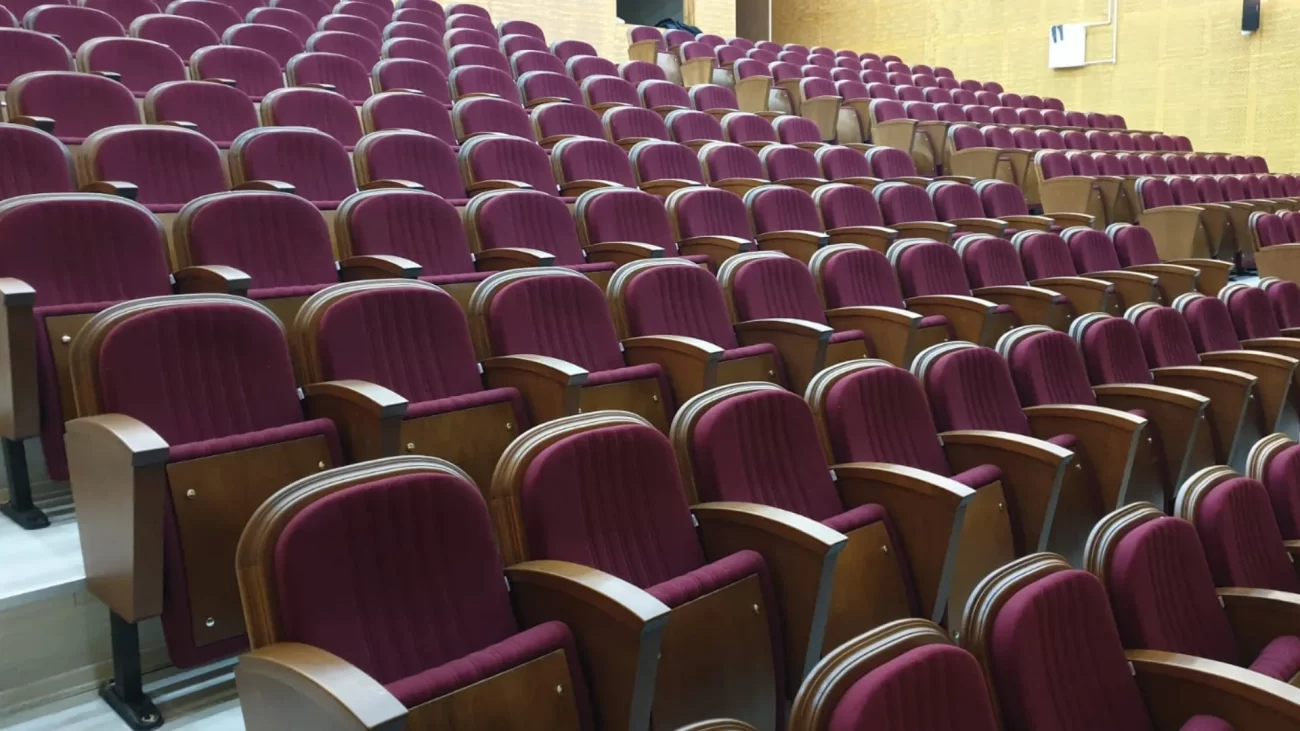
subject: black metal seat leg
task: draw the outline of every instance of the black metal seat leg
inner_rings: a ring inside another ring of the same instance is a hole
[[[136,624],[127,621],[114,612],[110,611],[112,656],[114,677],[100,688],[100,696],[130,727],[139,731],[158,728],[163,725],[163,717],[147,694],[143,692],[143,687],[138,628]]]
[[[6,476],[9,487],[9,502],[0,505],[0,513],[8,517],[21,527],[28,530],[33,530],[48,527],[49,521],[44,512],[34,504],[31,490],[30,479],[23,441],[4,438],[0,442],[3,447]]]

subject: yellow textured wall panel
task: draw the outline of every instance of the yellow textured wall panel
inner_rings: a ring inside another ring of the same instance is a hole
[[[729,39],[736,34],[736,5],[735,0],[684,0],[684,10],[683,17],[686,23],[700,28],[703,32],[717,34]]]
[[[1247,38],[1240,35],[1241,3],[1218,0],[1119,0],[1118,63],[1055,71],[1046,66],[1051,24],[1105,21],[1106,0],[862,0],[834,3],[829,0],[773,0],[773,34],[775,40],[900,55],[906,62],[952,67],[957,77],[999,81],[1008,91],[1060,97],[1069,109],[1122,114],[1132,128],[1160,130],[1189,136],[1197,150],[1265,155],[1274,171],[1300,170],[1300,150],[1294,142],[1300,99],[1290,88],[1300,69],[1300,0],[1264,0],[1261,31]],[[1109,57],[1112,29],[1099,26],[1088,31],[1088,59]]]

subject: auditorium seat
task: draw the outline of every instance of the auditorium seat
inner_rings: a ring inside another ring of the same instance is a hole
[[[1283,682],[1259,677],[1224,664],[1171,653],[1128,648],[1112,614],[1103,582],[1054,555],[1038,554],[1023,558],[991,574],[960,633],[962,647],[975,655],[993,689],[994,701],[1005,728],[1021,730],[1044,728],[1168,729],[1172,731],[1230,731],[1260,724],[1291,725],[1298,693]],[[1028,626],[1038,628],[1035,635],[1019,631]]]
[[[381,26],[376,24],[370,20],[356,15],[332,13],[321,18],[317,23],[318,32],[344,32],[363,37],[375,47],[375,55],[378,56],[378,48],[382,42]],[[369,4],[370,8],[376,7]]]
[[[532,142],[533,133],[531,121],[527,111],[517,103],[500,98],[472,96],[468,98],[457,100],[451,111],[451,118],[456,140],[463,144],[474,137],[496,134],[510,135]]]
[[[430,41],[415,37],[389,37],[381,47],[381,58],[410,58],[427,62],[433,65],[446,75],[450,72],[450,66],[445,52],[439,43]],[[414,24],[409,24],[415,27],[421,27]]]
[[[519,105],[519,93],[514,81],[508,72],[486,66],[462,66],[452,69],[448,77],[453,100],[481,96],[497,97]]]
[[[70,5],[38,5],[27,12],[23,19],[23,27],[29,30],[56,36],[68,50],[75,54],[83,43],[95,38],[122,37],[126,35],[123,26],[111,14],[93,8]]]
[[[146,15],[160,13],[160,7],[151,0],[79,0],[75,5],[92,8],[107,13],[116,19],[123,28],[128,28],[136,18]]]
[[[841,145],[822,145],[814,151],[814,158],[818,163],[822,178],[835,182],[861,187],[866,192],[871,190],[882,181],[873,175],[872,166],[861,151]],[[883,150],[889,148],[871,148],[871,150]]]
[[[203,49],[197,55],[206,59],[191,58],[192,68],[200,69],[208,62],[222,65],[204,74],[202,78],[234,78],[238,87],[255,97],[283,85],[283,78],[272,80],[263,69],[264,61],[259,58],[254,61],[247,54],[237,55],[231,51],[218,51],[214,49]],[[227,29],[223,35],[223,45],[254,50],[272,58],[282,71],[291,58],[303,51],[303,41],[287,30],[273,25],[257,24],[240,24]],[[244,77],[254,74],[259,83],[255,86]],[[236,75],[226,76],[226,67],[236,71]]]
[[[556,142],[551,151],[551,167],[562,197],[576,197],[590,190],[617,186],[636,187],[635,176],[626,152],[616,144],[600,138],[574,137]]]
[[[0,126],[0,200],[38,193],[69,193],[74,191],[76,183],[73,159],[66,147],[51,135],[34,127],[3,122]]]
[[[1199,441],[1193,445],[1198,449],[1212,448],[1215,463],[1245,467],[1247,453],[1264,434],[1261,423],[1262,415],[1256,403],[1256,377],[1224,367],[1210,368],[1201,367],[1193,352],[1186,365],[1149,366],[1144,352],[1142,335],[1135,323],[1160,307],[1148,303],[1140,306],[1125,318],[1096,314],[1082,316],[1070,332],[1078,344],[1085,362],[1089,379],[1097,393],[1110,392],[1123,399],[1129,385],[1156,386],[1201,394],[1208,399],[1205,427],[1196,429],[1198,441],[1208,435],[1208,444]],[[1168,316],[1179,317],[1175,311],[1166,310]]]
[[[27,73],[38,71],[74,71],[74,62],[72,54],[57,40],[42,33],[14,28],[0,28],[0,90],[7,89],[14,79]],[[10,118],[16,116],[10,111]]]
[[[465,28],[475,30],[494,37],[498,36],[497,30],[491,19],[469,13],[449,13],[446,18],[445,26],[448,30]]]
[[[374,89],[378,93],[403,90],[418,92],[429,97],[445,107],[451,107],[451,98],[447,80],[442,71],[432,64],[416,59],[392,58],[380,60],[372,67],[371,78]]]
[[[242,15],[230,5],[212,0],[174,0],[166,6],[165,12],[171,15],[195,19],[207,25],[219,37],[229,28],[242,22]]]
[[[555,62],[554,66],[545,70],[558,70],[563,73],[564,64],[551,54],[548,45],[544,39],[535,36],[517,33],[502,34],[498,47],[502,54],[512,60],[521,53],[542,54],[553,57]],[[540,59],[539,55],[532,58]]]
[[[582,105],[558,102],[543,104],[533,108],[531,114],[533,134],[543,148],[551,149],[561,140],[569,138],[582,138],[605,139],[600,117],[593,111]],[[658,117],[647,110],[639,110],[648,114],[661,123]]]
[[[360,105],[372,92],[369,67],[351,57],[335,53],[306,52],[293,56],[288,62],[285,69],[285,77],[289,87],[306,87],[336,92],[354,105]]]
[[[56,71],[38,71],[21,75],[10,83],[6,91],[6,103],[9,121],[28,123],[51,132],[62,142],[75,150],[90,133],[103,128],[123,124],[137,124],[140,120],[139,110],[131,91],[119,82],[98,75]]]
[[[1189,206],[1199,210],[1199,220],[1193,235],[1192,249],[1198,257],[1218,256],[1222,253],[1227,253],[1233,242],[1230,237],[1225,243],[1225,235],[1230,233],[1227,225],[1229,218],[1229,211],[1216,182],[1209,180],[1198,183],[1200,176],[1171,178],[1167,181],[1175,203],[1181,206]],[[1208,194],[1202,197],[1203,189]]]
[[[1025,196],[1020,188],[1004,181],[988,179],[976,182],[974,188],[979,195],[986,216],[1002,220],[1019,231],[1046,231],[1059,232],[1060,229],[1071,226],[1092,226],[1092,217],[1081,213],[1058,213],[1038,215],[1030,215]]]
[[[813,193],[813,201],[817,206],[830,244],[851,243],[864,245],[883,253],[887,252],[899,233],[894,229],[884,227],[882,214],[875,198],[866,187],[847,183],[832,183],[818,187]]]
[[[1016,247],[1004,238],[983,234],[970,234],[962,238],[954,245],[963,263],[974,296],[1012,308],[1019,322],[1046,326],[1059,331],[1068,331],[1076,315],[1106,307],[1109,288],[1106,283],[1082,277],[1057,277],[1047,286],[1029,282]]]
[[[615,76],[597,74],[583,79],[580,86],[581,94],[574,99],[574,103],[582,103],[598,113],[603,113],[615,107],[626,106],[641,108],[641,103],[636,87],[630,82]]]
[[[495,48],[482,45],[458,45],[450,47],[447,54],[449,62],[452,68],[463,66],[483,66],[496,69],[509,74],[513,73],[510,64],[506,56]]]
[[[335,91],[317,88],[298,87],[294,88],[277,89],[265,95],[259,109],[260,118],[264,127],[309,127],[328,134],[350,151],[362,135],[362,126],[356,109],[349,100]]]
[[[1249,215],[1249,228],[1241,243],[1242,265],[1249,266],[1253,262],[1260,276],[1278,278],[1289,281],[1296,281],[1300,269],[1297,265],[1300,260],[1300,245],[1296,245],[1295,240],[1286,222],[1276,214],[1256,211]]]
[[[360,0],[344,0],[333,6],[332,13],[363,18],[369,21],[378,29],[382,29],[391,19],[395,12],[373,2],[367,2]]]
[[[651,109],[667,118],[670,113],[681,110],[687,110],[691,108],[690,100],[687,91],[677,84],[668,81],[653,79],[640,82],[636,87],[641,100],[641,106]]]
[[[1110,220],[1111,215],[1106,198],[1096,177],[1076,174],[1071,160],[1064,151],[1057,149],[1042,149],[1035,154],[1033,160],[1034,173],[1037,178],[1037,188],[1044,212],[1049,215],[1056,212],[1083,213],[1091,215],[1096,219],[1094,225],[1103,225]]]
[[[606,138],[618,144],[629,152],[641,143],[649,140],[669,141],[669,133],[662,117],[652,111],[633,106],[618,106],[607,109],[601,119]]]
[[[530,71],[519,76],[516,81],[519,95],[526,109],[542,104],[560,102],[579,104],[582,100],[582,92],[577,83],[567,75],[544,71]]]
[[[382,37],[385,43],[404,39],[417,40],[437,46],[439,54],[445,57],[446,52],[443,48],[443,29],[436,16],[413,9],[396,11],[391,22],[382,28]]]
[[[115,675],[102,696],[130,726],[161,717],[141,685],[139,623],[160,615],[170,661],[179,668],[195,667],[244,652],[248,646],[234,568],[237,541],[257,505],[290,482],[342,463],[343,456],[334,422],[316,416],[314,399],[301,402],[283,326],[265,307],[242,297],[207,295],[194,297],[152,297],[111,306],[86,322],[71,356],[74,371],[88,375],[74,380],[79,418],[68,423],[68,457],[89,590],[110,608]],[[122,503],[143,500],[152,506],[125,524],[118,512]],[[376,409],[385,406],[358,392],[356,399]],[[237,495],[223,489],[234,479],[240,487]],[[214,521],[213,509],[226,517]]]
[[[1125,484],[1116,492],[1102,490],[1101,495],[1103,509],[1108,512],[1128,504],[1145,501],[1171,509],[1178,486],[1199,469],[1213,463],[1214,455],[1205,413],[1208,407],[1208,398],[1191,392],[1132,385],[1121,394],[1102,388],[1095,390],[1091,387],[1086,364],[1077,344],[1071,336],[1037,327],[1022,327],[1011,331],[998,342],[998,350],[1007,360],[1022,403],[1025,407],[1078,405],[1103,408],[1109,415],[1130,415],[1145,420],[1143,426],[1133,430],[1130,445],[1133,462]]]
[[[278,7],[259,7],[249,12],[245,17],[246,23],[258,25],[268,25],[289,31],[303,45],[316,30],[316,22],[302,13],[288,8]]]
[[[574,80],[580,82],[589,77],[598,75],[618,77],[618,70],[616,64],[609,60],[595,55],[575,55],[564,59],[567,72]]]
[[[272,7],[297,11],[307,17],[314,24],[330,12],[331,5],[325,0],[271,0],[268,4]]]
[[[1115,246],[1104,232],[1081,227],[1074,227],[1061,232],[1061,238],[1067,243],[1076,270],[1082,275],[1114,283],[1118,294],[1126,308],[1143,301],[1160,301],[1170,303],[1182,294],[1195,291],[1198,272],[1196,268],[1175,264],[1136,264],[1122,268]]]
[[[666,75],[662,68],[651,62],[633,60],[619,64],[619,76],[635,86],[647,80],[666,80]]]
[[[748,112],[769,115],[768,106],[773,79],[766,65],[753,59],[738,59],[728,67],[724,67],[724,82],[728,82],[734,89],[739,109]]]
[[[917,237],[946,243],[953,237],[957,229],[956,225],[940,221],[929,196],[924,189],[904,182],[883,182],[871,191],[877,202],[883,215],[885,225],[897,231],[901,238]]]
[[[942,168],[945,174],[969,177],[974,180],[995,178],[1000,154],[999,150],[988,145],[982,132],[976,127],[971,125],[953,124],[948,129]]]
[[[626,409],[647,418],[658,429],[666,433],[672,412],[671,391],[663,370],[656,364],[632,365],[621,348],[600,286],[570,269],[539,267],[502,272],[482,282],[471,301],[469,315],[476,349],[485,369],[485,384],[492,388],[513,386],[519,389],[529,407],[532,423],[540,423],[568,415],[605,409]]]
[[[926,189],[931,201],[937,220],[947,222],[956,227],[955,235],[966,234],[981,234],[1008,239],[1018,231],[1009,227],[1009,222],[991,217],[985,217],[981,195],[973,186],[947,181],[938,181],[929,184]]]
[[[952,246],[927,239],[907,239],[896,242],[889,250],[888,257],[898,279],[901,291],[908,308],[923,315],[942,315],[947,318],[957,339],[992,346],[1002,334],[1016,325],[1017,317],[1013,307],[973,296],[960,255]]]
[[[161,83],[186,79],[186,69],[184,59],[164,44],[136,38],[97,38],[86,41],[76,53],[76,63],[79,71],[92,74],[115,74],[112,78],[125,86],[138,98],[143,98],[150,89]]]
[[[811,151],[791,144],[773,144],[762,148],[758,152],[764,178],[782,186],[791,187],[810,194],[829,181],[819,176],[821,171],[816,158]]]
[[[1295,621],[1291,596],[1244,588],[1216,590],[1211,569],[1192,525],[1180,518],[1166,517],[1150,505],[1135,504],[1105,517],[1104,526],[1090,538],[1087,570],[1104,581],[1124,644],[1130,648],[1175,652],[1238,666],[1285,684],[1300,671],[1300,622]]]
[[[127,27],[131,37],[160,43],[170,48],[188,65],[194,52],[200,48],[219,44],[220,40],[217,32],[199,20],[171,14],[152,14],[139,17]]]
[[[699,149],[698,156],[706,184],[725,190],[739,196],[743,196],[749,191],[769,182],[764,176],[763,165],[757,154],[752,150],[740,145],[724,142],[708,142]]]
[[[704,185],[704,177],[696,155],[689,147],[670,141],[649,140],[635,144],[628,154],[639,189],[666,198],[673,192],[683,188]],[[738,197],[731,195],[734,200],[733,207],[739,207],[741,221],[745,220],[744,208]]]
[[[706,265],[715,270],[726,258],[739,252],[739,247],[713,241],[697,246],[692,243],[679,244],[674,237],[664,201],[652,194],[630,187],[595,188],[582,194],[577,200],[574,213],[581,243],[584,248],[597,244],[625,242],[644,244],[662,249],[665,257],[682,257],[698,265]],[[639,251],[637,255],[629,255],[622,264],[644,258]]]
[[[325,288],[307,300],[291,330],[291,342],[304,391],[309,397],[334,391],[337,406],[330,412],[355,459],[370,459],[397,452],[453,459],[486,494],[499,457],[515,436],[529,428],[524,402],[516,388],[484,388],[464,311],[449,293],[426,281],[381,279],[349,282]],[[390,389],[407,401],[399,429],[383,432],[386,413],[363,413],[347,408],[339,387],[357,388],[358,383],[365,387]],[[403,192],[407,201],[416,200]]]
[[[813,667],[819,643],[805,641],[824,632],[826,604],[815,592],[829,591],[829,574],[845,541],[844,535],[794,513],[746,503],[706,504],[689,509],[671,443],[643,419],[627,413],[577,415],[530,431],[508,450],[493,485],[493,498],[520,506],[509,515],[498,514],[498,533],[513,536],[502,548],[507,563],[525,559],[573,559],[609,569],[672,607],[662,641],[658,677],[651,713],[664,729],[719,716],[737,718],[762,728],[774,728],[785,713],[794,685]],[[592,511],[619,517],[578,529],[580,515]],[[792,552],[799,557],[790,563],[764,560],[775,551]],[[609,465],[600,471],[579,469],[582,464]],[[739,612],[723,608],[759,606],[759,610]],[[610,479],[628,489],[609,491]],[[609,553],[616,545],[621,557]]]
[[[1128,270],[1144,271],[1162,276],[1161,285],[1165,281],[1163,275],[1167,275],[1181,282],[1188,273],[1182,269],[1188,267],[1196,270],[1197,274],[1193,279],[1196,291],[1213,296],[1227,285],[1232,265],[1228,262],[1207,258],[1185,258],[1168,260],[1162,263],[1152,231],[1144,226],[1125,224],[1113,224],[1107,228],[1106,233],[1111,239],[1117,254],[1119,263]],[[1171,269],[1169,265],[1177,265],[1180,269]],[[1174,289],[1179,290],[1182,285],[1175,285]]]
[[[628,45],[627,56],[634,62],[656,63],[659,53],[666,53],[667,49],[662,33],[656,26],[629,26],[627,31]]]

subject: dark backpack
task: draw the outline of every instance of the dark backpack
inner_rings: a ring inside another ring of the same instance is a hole
[[[672,18],[664,18],[656,23],[655,26],[660,28],[672,30],[684,30],[689,32],[694,35],[699,35],[703,32],[697,27],[683,23]]]

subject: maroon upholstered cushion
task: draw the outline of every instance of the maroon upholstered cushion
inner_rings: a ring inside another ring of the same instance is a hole
[[[942,476],[952,476],[952,471],[936,435],[937,431],[926,406],[925,396],[915,378],[905,370],[893,367],[879,367],[853,373],[836,380],[826,398],[825,417],[835,462],[881,462],[899,464],[929,471]]]
[[[29,72],[47,70],[70,71],[74,62],[66,47],[56,40],[43,33],[13,28],[0,28],[0,88],[5,88],[15,78]]]
[[[130,181],[138,186],[137,201],[146,205],[165,204],[180,205],[204,195],[224,191],[226,186],[220,153],[212,141],[202,135],[184,129],[153,125],[134,125],[95,132],[88,140],[86,152],[95,151],[85,160],[93,179]]]
[[[1146,308],[1136,319],[1136,324],[1147,363],[1151,368],[1199,364],[1199,359],[1191,331],[1182,314],[1171,308]]]
[[[1096,405],[1096,398],[1091,388],[1083,359],[1073,339],[1063,332],[1039,332],[1019,340],[1006,356],[1022,404],[1027,407],[1054,404]]]
[[[160,122],[173,121],[188,121],[197,125],[198,131],[211,140],[220,148],[227,148],[238,135],[259,125],[256,108],[243,90],[214,83],[197,81],[172,81],[152,87],[145,100],[146,108],[152,108],[155,119]],[[124,178],[137,183],[134,179]]]
[[[448,275],[474,273],[474,266],[460,220],[460,214],[451,204],[427,192],[400,190],[366,192],[349,201],[344,210],[353,253],[357,255],[394,254],[414,261],[422,265],[425,274]]]
[[[1225,721],[1217,717],[1206,715],[1196,715],[1191,718],[1181,727],[1180,731],[1234,731],[1233,727]]]
[[[1182,312],[1198,353],[1228,350],[1239,350],[1241,346],[1238,337],[1235,333],[1233,319],[1226,304],[1216,298],[1206,297],[1189,298],[1183,305]]]
[[[1269,493],[1279,530],[1284,540],[1300,539],[1300,448],[1293,446],[1282,451],[1268,463],[1264,481]]]
[[[1244,587],[1292,592],[1300,591],[1300,582],[1284,548],[1266,488],[1259,482],[1241,476],[1219,483],[1206,495],[1195,513],[1196,527],[1216,585],[1222,587]]]
[[[433,136],[454,145],[456,141],[450,116],[444,104],[428,95],[400,92],[380,93],[369,98],[361,108],[371,131],[394,130],[411,130]],[[423,179],[448,177],[445,161],[441,161],[431,169],[420,170],[418,176],[402,178],[419,182]],[[399,64],[424,64],[418,61],[398,59],[392,61]]]
[[[917,242],[903,250],[894,262],[903,296],[907,298],[940,294],[969,295],[971,289],[966,279],[965,272],[960,256],[952,246],[937,242]]]
[[[546,103],[533,110],[533,121],[540,139],[568,136],[599,138],[604,137],[600,116],[590,109],[578,103]],[[623,157],[626,165],[626,153],[621,153]],[[649,110],[637,110],[652,114]]]
[[[816,205],[812,197],[805,192],[791,187],[773,185],[760,188],[753,191],[746,196],[746,202],[751,214],[757,233],[792,230],[819,232],[822,228]],[[807,152],[791,146],[780,146],[785,149]]]
[[[511,191],[492,195],[477,207],[475,219],[480,246],[485,249],[524,246],[549,252],[555,255],[556,264],[564,266],[582,265],[586,260],[567,205],[557,197],[536,191]]]
[[[54,137],[32,127],[14,124],[0,124],[0,200],[35,193],[56,193],[71,192],[73,184],[71,158],[66,148]],[[5,37],[0,33],[0,44]]]
[[[822,283],[827,309],[852,306],[881,306],[901,308],[905,305],[890,265],[884,255],[868,248],[838,252],[824,263],[822,274]],[[934,325],[933,321],[927,324],[922,320],[923,326]]]
[[[1280,681],[1289,683],[1294,676],[1300,671],[1300,638],[1288,635],[1278,637],[1269,642],[1250,665],[1249,669]]]
[[[1028,284],[1022,264],[1015,247],[1005,239],[986,235],[975,234],[968,237],[963,237],[959,249],[969,283],[975,288],[1008,285],[1018,285],[1023,286]]]
[[[154,86],[167,81],[184,80],[186,76],[184,59],[176,52],[161,43],[139,38],[98,38],[86,42],[78,55],[84,67],[90,71],[113,71],[121,74],[121,83],[138,96],[142,96]],[[201,23],[185,18],[159,15],[155,17],[192,23],[211,34],[211,30]],[[213,33],[211,41],[217,40]]]
[[[1091,323],[1083,332],[1081,347],[1090,380],[1093,384],[1122,384],[1127,383],[1148,384],[1152,382],[1152,377],[1145,358],[1142,341],[1136,326],[1127,320],[1119,318],[1107,318]]]
[[[581,138],[574,138],[561,141],[552,152],[552,157],[557,163],[558,171],[565,181],[586,180],[605,180],[629,187],[636,187],[634,175],[625,151],[616,144],[603,139]]]
[[[1013,243],[1017,247],[1027,276],[1029,280],[1062,276],[1077,276],[1069,247],[1061,237],[1054,233],[1030,231],[1022,231],[1013,238]]]
[[[78,144],[92,132],[105,127],[139,123],[139,114],[134,97],[126,87],[115,81],[97,75],[66,72],[40,71],[25,75],[8,93],[18,95],[18,105],[23,115],[51,117],[56,120],[56,137],[68,144]]]
[[[854,185],[844,184],[821,186],[816,192],[815,199],[820,209],[827,230],[851,226],[882,226],[884,222],[879,205],[871,193]]]
[[[455,154],[449,144],[440,138],[405,129],[393,129],[370,134],[363,138],[355,153],[364,163],[369,180],[391,179],[412,181],[420,184],[428,191],[451,201],[462,200],[466,197],[463,183],[458,173]]]
[[[682,239],[699,236],[714,235],[733,236],[752,241],[753,231],[744,204],[738,196],[716,188],[701,188],[691,190],[674,199],[675,205],[674,212],[679,233]]]
[[[219,44],[219,38],[216,32],[201,20],[170,14],[156,14],[138,18],[130,27],[132,36],[166,45],[183,60],[188,62],[193,52],[200,48]]]
[[[468,156],[469,182],[488,180],[513,180],[530,184],[534,190],[553,196],[558,194],[558,189],[547,153],[531,140],[494,137],[475,140]]]
[[[715,278],[708,272],[697,267],[654,267],[642,272],[628,282],[624,296],[630,336],[659,335],[664,334],[695,337],[728,350],[739,347],[729,318],[725,301]]]
[[[986,348],[972,348],[948,354],[934,362],[926,377],[925,386],[939,431],[963,429],[983,429],[1003,431],[1024,435],[1030,435],[1028,421],[1020,407],[1011,376],[1005,361],[993,350]]]
[[[488,313],[488,324],[493,353],[497,355],[522,354],[546,355],[566,360],[594,372],[625,367],[617,336],[600,288],[585,277],[559,275],[518,280],[499,289],[493,298]]]
[[[586,230],[589,243],[627,241],[645,243],[663,248],[666,256],[675,256],[678,252],[668,217],[662,201],[657,197],[632,187],[608,189],[583,198],[578,213]]]
[[[952,479],[971,489],[977,489],[990,485],[1003,477],[1001,471],[996,465],[980,465],[953,475]],[[1015,510],[1009,510],[1013,515]]]
[[[1238,338],[1246,339],[1280,337],[1282,333],[1273,314],[1272,308],[1264,291],[1256,287],[1240,287],[1232,290],[1227,303]]]
[[[438,67],[426,61],[408,58],[390,58],[378,62],[371,70],[372,79],[377,82],[381,91],[400,89],[411,89],[419,91],[441,104],[446,105],[451,103],[450,93],[445,75]]]
[[[253,286],[260,289],[320,285],[336,282],[338,277],[330,244],[329,230],[318,210],[308,201],[300,197],[283,193],[251,192],[217,194],[194,201],[186,208],[187,234],[192,263],[199,265],[218,264],[232,266],[251,276]]]
[[[231,148],[239,151],[245,180],[270,180],[287,182],[295,187],[297,195],[316,203],[341,201],[356,190],[351,161],[345,148],[337,139],[323,132],[303,127],[288,128],[260,128],[244,133]]]
[[[951,182],[940,182],[932,185],[929,189],[934,209],[938,216],[938,220],[947,221],[958,218],[979,218],[985,215],[980,195],[972,186]]]
[[[853,684],[835,706],[826,728],[830,731],[991,731],[998,728],[984,679],[978,664],[970,654],[952,645],[932,644],[908,651],[874,669]],[[945,691],[936,695],[936,688],[941,688]]]
[[[873,191],[882,211],[886,224],[916,221],[933,221],[938,219],[930,199],[924,190],[906,183],[887,183],[879,186]]]
[[[191,68],[199,79],[227,78],[235,80],[235,87],[257,102],[266,94],[284,85],[281,63],[273,56],[257,48],[221,45],[201,49],[191,57]],[[287,32],[271,26],[245,26],[256,29],[259,33],[265,30]],[[290,36],[286,41],[297,41]],[[297,51],[291,51],[285,60]]]
[[[711,181],[739,178],[758,179],[765,179],[761,161],[754,151],[740,145],[729,143],[719,143],[709,146],[709,150],[701,150],[701,158]]]
[[[371,95],[372,91],[370,80],[369,67],[356,59],[339,53],[317,52],[309,52],[296,55],[287,62],[286,72],[296,86],[314,83],[330,84],[335,87],[337,93],[350,102],[358,104]]]
[[[731,295],[737,318],[742,321],[771,318],[795,318],[825,325],[826,319],[811,274],[803,263],[788,257],[771,257],[751,260],[736,269],[731,285]]]
[[[315,30],[308,20],[306,28],[297,24],[304,19],[280,8],[257,8],[250,12],[255,18],[250,18],[248,23],[232,26],[223,33],[223,44],[255,49],[270,55],[283,68],[292,57],[302,52],[307,37]],[[273,20],[295,26],[291,28],[271,22]]]
[[[113,16],[100,10],[72,5],[56,5],[38,5],[27,13],[23,19],[24,26],[30,30],[59,36],[63,44],[74,53],[85,43],[91,39],[107,37],[119,37],[125,35],[123,27]]]

